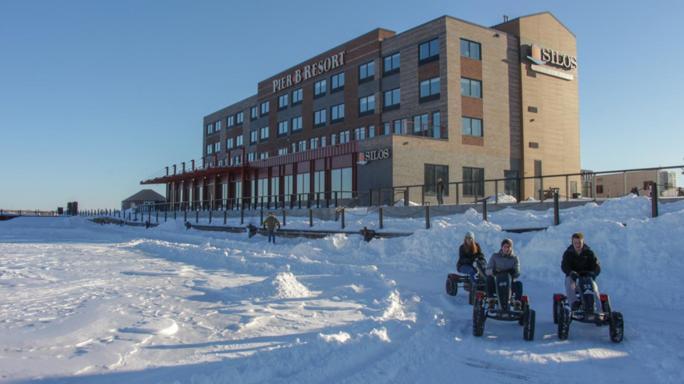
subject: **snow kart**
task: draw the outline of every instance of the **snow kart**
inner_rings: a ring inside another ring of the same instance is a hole
[[[459,285],[464,290],[469,293],[468,303],[472,305],[475,299],[475,294],[477,291],[481,291],[485,289],[485,281],[483,273],[478,273],[478,277],[475,289],[474,290],[468,274],[452,273],[447,275],[446,286],[446,293],[451,296],[457,296]]]
[[[475,301],[473,307],[473,335],[478,337],[483,335],[484,331],[485,322],[487,318],[503,321],[517,321],[519,325],[523,325],[523,340],[530,341],[534,339],[536,315],[535,311],[530,308],[528,297],[522,294],[522,284],[519,282],[513,282],[510,274],[506,273],[496,275],[494,279],[495,285],[494,293],[495,297],[487,299],[485,291],[478,291],[475,296]],[[515,296],[512,293],[514,284],[517,287]]]
[[[618,343],[622,341],[624,336],[624,326],[623,317],[620,312],[612,311],[609,296],[606,294],[600,294],[599,312],[595,310],[595,294],[592,283],[593,279],[589,276],[580,276],[578,280],[577,289],[577,298],[579,301],[579,306],[571,309],[566,295],[559,293],[554,294],[553,299],[553,320],[558,326],[557,332],[559,340],[567,340],[569,333],[570,325],[572,321],[577,321],[585,323],[592,323],[598,326],[609,325],[609,332],[611,341]]]

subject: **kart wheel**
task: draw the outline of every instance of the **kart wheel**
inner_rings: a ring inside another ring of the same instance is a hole
[[[523,312],[522,316],[518,319],[518,324],[522,326],[526,325],[525,324],[525,318],[526,314],[529,310],[529,304],[527,303],[522,303],[522,308],[521,308]]]
[[[485,314],[483,299],[479,298],[476,298],[473,307],[473,336],[479,337],[483,335],[484,329],[484,325],[486,317]]]
[[[456,281],[450,278],[447,278],[446,283],[446,293],[451,296],[456,296],[458,292],[458,286]]]
[[[553,302],[553,312],[552,310],[553,316],[553,320],[554,324],[558,324],[559,318],[559,313],[561,310],[562,306],[560,302],[555,300]]]
[[[568,339],[571,316],[569,309],[561,305],[561,308],[559,312],[558,321],[557,325],[558,325],[557,333],[560,340],[564,340]]]
[[[612,312],[609,319],[609,329],[611,341],[616,343],[620,343],[623,339],[624,335],[624,326],[623,317],[620,312]]]
[[[536,315],[535,311],[528,308],[525,312],[523,320],[524,325],[523,328],[523,336],[524,340],[528,341],[532,341],[534,338],[535,327],[536,319]]]

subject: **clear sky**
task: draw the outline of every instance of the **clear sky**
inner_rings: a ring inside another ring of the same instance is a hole
[[[139,181],[162,173],[164,166],[201,157],[202,117],[257,92],[257,82],[343,42],[380,26],[399,32],[446,14],[485,26],[501,23],[503,14],[511,18],[549,10],[576,34],[578,45],[582,168],[601,170],[684,164],[684,42],[681,21],[684,10],[683,1],[530,1],[514,0],[384,1],[354,0],[338,1],[184,1],[170,0],[64,1],[0,0],[0,209],[54,209],[76,199],[82,208],[116,208],[123,199],[140,190]]]

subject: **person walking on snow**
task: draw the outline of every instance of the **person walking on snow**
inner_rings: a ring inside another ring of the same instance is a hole
[[[262,224],[263,228],[267,229],[268,233],[268,241],[270,244],[271,240],[275,245],[275,232],[276,228],[280,230],[280,223],[273,212],[271,212]]]

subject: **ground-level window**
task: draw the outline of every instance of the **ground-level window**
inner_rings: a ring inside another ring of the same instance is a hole
[[[484,196],[484,168],[463,167],[463,194],[467,196]]]
[[[449,170],[447,165],[425,164],[424,180],[425,190],[426,194],[437,194],[437,184],[439,179],[441,179],[444,187],[443,194],[448,196]]]
[[[349,168],[333,169],[331,173],[331,188],[333,192],[338,192],[338,198],[352,198],[352,167],[347,167]]]
[[[301,194],[306,194],[310,193],[310,175],[307,171],[307,173],[302,173],[297,175],[297,185],[296,183],[297,192],[299,195],[301,199],[306,199],[309,197]]]

